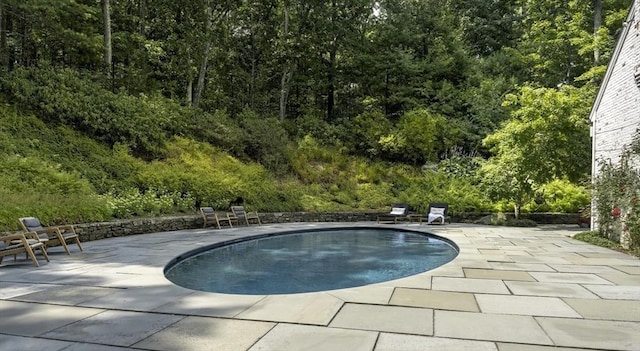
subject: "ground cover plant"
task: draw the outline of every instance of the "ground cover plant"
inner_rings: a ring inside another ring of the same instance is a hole
[[[251,211],[386,211],[392,202],[407,202],[415,212],[424,212],[430,201],[449,202],[451,212],[507,212],[550,211],[575,212],[588,205],[589,153],[588,112],[631,0],[547,2],[515,1],[442,1],[264,2],[160,2],[148,7],[145,1],[112,2],[106,6],[88,0],[45,2],[8,0],[0,8],[4,39],[0,41],[0,190],[0,230],[16,230],[18,216],[37,215],[47,223],[82,222],[194,212],[201,204],[226,210],[231,202],[241,198]]]

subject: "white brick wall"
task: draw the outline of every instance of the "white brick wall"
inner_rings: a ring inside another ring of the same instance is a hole
[[[630,143],[640,124],[640,88],[636,84],[634,78],[635,71],[640,65],[640,13],[639,0],[635,0],[635,15],[631,23],[625,24],[630,27],[625,39],[622,43],[621,50],[616,62],[611,62],[614,66],[607,84],[602,87],[603,91],[599,105],[595,107],[595,118],[592,117],[592,129],[594,160],[594,176],[598,171],[597,163],[603,160],[610,160],[614,163],[618,163],[622,149]]]
[[[633,13],[626,24],[626,34],[623,29],[624,40],[618,43],[618,56],[614,56],[608,67],[608,71],[592,111],[591,116],[592,127],[591,131],[593,146],[593,158],[592,173],[595,178],[598,174],[600,162],[605,161],[615,164],[619,162],[622,151],[632,140],[640,126],[640,88],[636,83],[634,77],[636,70],[640,70],[640,0],[635,0],[632,9]]]

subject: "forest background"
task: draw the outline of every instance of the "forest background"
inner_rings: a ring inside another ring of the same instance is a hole
[[[591,156],[588,114],[632,0],[397,0],[379,1],[357,0],[218,0],[0,0],[0,230],[18,230],[17,217],[36,216],[49,224],[90,222],[132,217],[194,212],[200,205],[228,211],[230,203],[241,197],[248,209],[260,211],[357,211],[388,210],[391,203],[406,202],[417,212],[425,211],[430,201],[448,202],[452,212],[514,211],[575,212],[589,205]]]

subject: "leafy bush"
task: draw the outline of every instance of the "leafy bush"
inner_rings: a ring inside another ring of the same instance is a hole
[[[526,212],[553,212],[574,213],[589,205],[591,199],[588,190],[565,179],[557,179],[544,185],[536,190],[540,195],[538,200],[539,204],[533,201],[522,208]]]
[[[375,157],[381,156],[382,146],[380,143],[381,137],[387,135],[388,131],[392,129],[392,124],[381,111],[367,111],[355,117],[349,128],[350,132],[346,137],[350,149],[359,154]]]
[[[605,237],[603,237],[599,231],[587,231],[585,232],[579,233],[573,236],[574,239],[589,243],[598,246],[613,249],[617,249],[621,248],[620,244]]]
[[[113,93],[97,83],[95,77],[71,69],[37,68],[27,68],[21,67],[0,78],[0,88],[10,100],[20,107],[37,113],[40,118],[54,124],[65,125],[93,136],[97,139],[110,145],[121,143],[129,146],[141,155],[149,156],[159,151],[163,143],[171,136],[185,130],[188,121],[184,117],[190,115],[186,109],[172,100],[156,96],[131,96],[124,92]]]
[[[408,203],[415,211],[425,212],[430,202],[445,202],[449,204],[449,208],[451,212],[481,212],[491,209],[491,204],[483,193],[467,179],[455,177],[452,177],[447,174],[440,172],[427,171],[420,177],[414,178],[410,180],[410,186],[399,195],[399,199]]]
[[[210,206],[220,209],[228,209],[231,201],[239,197],[243,198],[251,209],[261,211],[276,211],[283,207],[291,207],[282,203],[288,198],[280,196],[278,184],[271,174],[264,168],[257,164],[244,164],[237,159],[207,144],[183,138],[176,138],[167,143],[163,160],[154,161],[142,170],[138,177],[138,188],[144,192],[150,189],[167,189],[172,192],[187,194],[194,199],[193,207],[202,206]]]
[[[432,161],[438,159],[438,152],[442,149],[448,147],[445,145],[441,145],[447,127],[446,118],[441,115],[431,113],[425,109],[417,109],[405,113],[397,124],[395,129],[392,133],[381,137],[379,142],[383,150],[389,153],[393,158],[403,160],[415,164],[422,164],[427,161]]]
[[[287,133],[277,118],[261,118],[253,111],[246,109],[239,116],[242,128],[247,132],[246,140],[243,141],[245,148],[244,152],[253,160],[261,164],[270,170],[278,174],[286,174],[289,170],[288,153],[289,139]]]
[[[193,211],[193,206],[195,201],[190,195],[167,191],[158,189],[141,192],[138,189],[130,188],[115,192],[111,192],[102,196],[106,201],[113,217],[118,218],[129,218],[137,216],[156,216],[180,212],[186,212]]]

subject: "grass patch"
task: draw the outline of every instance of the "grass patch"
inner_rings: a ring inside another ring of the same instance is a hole
[[[600,235],[598,231],[587,231],[576,234],[573,238],[590,244],[610,249],[628,254],[633,256],[640,257],[640,250],[636,249],[630,249],[632,250],[625,249],[618,243]]]

